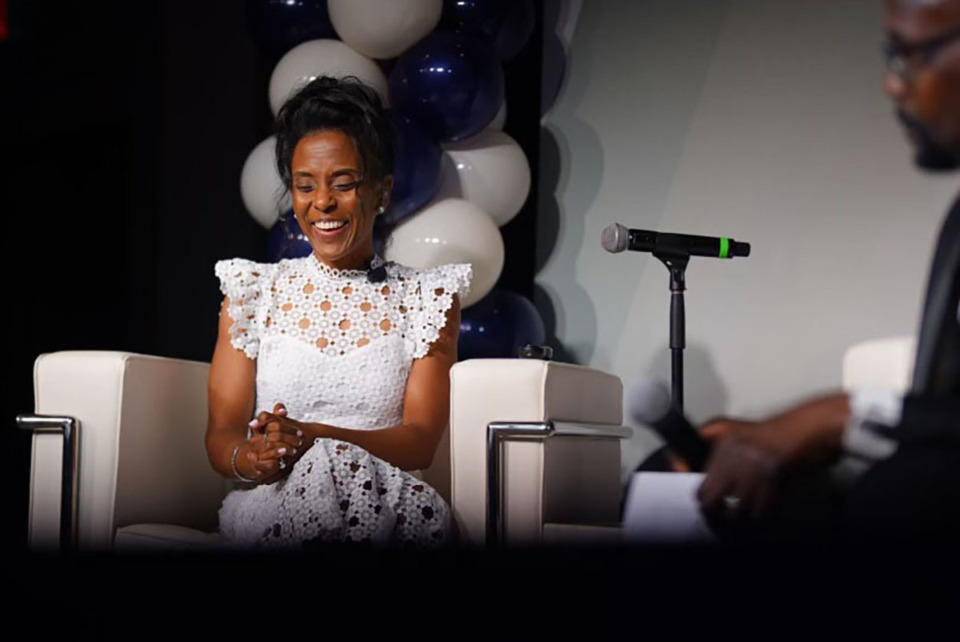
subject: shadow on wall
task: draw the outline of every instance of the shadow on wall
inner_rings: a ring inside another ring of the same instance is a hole
[[[542,48],[542,57],[540,114],[542,118],[555,104],[564,85],[567,67],[567,55],[573,35],[577,27],[582,7],[582,0],[552,0],[543,4],[543,20],[544,28]]]
[[[574,323],[580,332],[595,337],[597,329],[596,317],[591,300],[583,288],[575,287],[567,291],[562,300],[559,294],[541,282],[534,284],[534,304],[543,319],[547,344],[554,349],[554,360],[563,362],[589,364],[595,343],[577,348],[563,345],[557,336],[562,336],[570,323]],[[544,126],[541,130],[541,157],[539,193],[543,195],[539,204],[535,266],[536,274],[542,270],[558,246],[563,222],[567,221],[566,234],[573,232],[576,236],[576,242],[570,243],[570,247],[578,247],[582,242],[583,228],[562,215],[556,193],[564,158],[570,155],[561,151],[559,140],[550,129]],[[572,285],[576,282],[575,256],[558,257],[558,270],[562,272],[564,281]],[[578,314],[566,315],[566,310],[576,309]],[[576,223],[583,219],[578,217]]]
[[[597,343],[597,317],[593,304],[585,289],[577,283],[576,260],[586,232],[583,225],[584,216],[599,193],[603,171],[603,152],[599,138],[594,130],[574,115],[587,90],[586,74],[580,81],[571,82],[567,77],[557,81],[557,87],[543,90],[566,94],[563,100],[563,131],[548,124],[550,119],[545,116],[540,138],[539,204],[535,258],[535,272],[540,273],[549,262],[553,271],[552,281],[568,284],[561,299],[557,292],[539,282],[534,286],[534,303],[544,322],[548,343],[554,350],[554,360],[584,364],[591,363]],[[591,171],[577,173],[577,193],[566,195],[564,204],[569,210],[563,211],[558,195],[565,192],[568,186],[571,156],[569,140],[574,142],[578,153],[577,166]],[[564,55],[563,46],[544,46],[544,69],[571,68],[570,60],[558,61],[550,58]],[[585,34],[585,42],[595,42],[593,35],[599,25],[598,12],[593,12],[589,19],[577,22],[577,31]],[[579,64],[589,66],[589,46],[580,46],[575,53]],[[558,336],[565,336],[567,345],[561,345]]]
[[[558,310],[552,302],[559,301],[559,296],[544,286],[534,283],[533,302],[544,323],[546,342],[553,350],[553,361],[579,364],[584,365],[586,361],[578,358],[572,351],[568,351],[558,338],[558,324],[564,323],[562,319],[558,321],[557,315]],[[592,328],[596,330],[596,321],[594,316]]]
[[[684,352],[684,387],[685,415],[697,427],[721,414],[727,406],[729,394],[716,369],[714,360],[704,345],[688,345]],[[625,485],[636,466],[664,444],[653,430],[634,421],[630,416],[631,395],[640,381],[639,377],[632,382],[625,382],[624,397],[624,414],[625,424],[634,427],[634,435],[622,443],[621,466],[621,480]],[[671,353],[665,346],[654,357],[643,377],[662,381],[669,386],[671,379]]]
[[[717,371],[714,359],[705,345],[688,345],[684,352],[684,399],[685,413],[692,423],[698,425],[718,416],[727,406],[729,394]],[[669,385],[671,378],[671,354],[669,348],[665,347],[655,355],[647,375],[661,380]]]

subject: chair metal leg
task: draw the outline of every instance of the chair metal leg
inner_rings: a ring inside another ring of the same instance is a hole
[[[31,414],[21,414],[16,417],[18,428],[34,432],[50,432],[63,434],[60,518],[60,551],[72,551],[76,544],[76,534],[77,528],[76,511],[79,486],[79,431],[80,423],[75,417]]]
[[[486,541],[488,546],[497,546],[502,540],[502,496],[503,492],[502,475],[502,444],[505,439],[544,439],[554,432],[553,422],[546,422],[492,422],[488,424],[487,435],[487,498]]]
[[[488,546],[495,547],[503,542],[503,442],[509,440],[545,440],[553,436],[581,436],[620,439],[629,438],[633,432],[631,428],[624,426],[546,421],[542,422],[490,422],[487,427],[487,483],[486,542]]]

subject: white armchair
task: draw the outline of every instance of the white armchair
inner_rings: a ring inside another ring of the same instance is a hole
[[[34,371],[37,414],[18,417],[21,427],[34,430],[27,539],[32,549],[205,549],[217,546],[217,509],[231,484],[213,471],[204,452],[209,364],[119,352],[60,352],[39,356]],[[433,465],[421,475],[450,502],[462,541],[476,545],[618,538],[620,440],[631,433],[622,426],[622,384],[617,377],[585,367],[526,358],[464,361],[453,367],[450,428],[441,443]]]
[[[905,393],[909,387],[913,372],[916,347],[916,339],[911,336],[898,336],[865,341],[854,345],[845,350],[842,368],[842,383],[844,390],[851,390],[858,387],[868,387]]]

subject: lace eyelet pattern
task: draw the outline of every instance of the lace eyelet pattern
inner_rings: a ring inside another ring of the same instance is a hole
[[[469,289],[470,265],[448,265],[421,270],[386,262],[386,279],[373,284],[364,270],[334,270],[310,256],[266,265],[238,258],[219,262],[215,268],[223,294],[229,298],[230,344],[257,363],[255,411],[268,410],[281,401],[292,418],[358,430],[385,428],[402,423],[404,391],[413,360],[426,356],[444,327],[454,296],[463,297]],[[313,542],[342,541],[399,542],[425,547],[444,543],[449,533],[449,509],[434,490],[413,476],[349,443],[319,439],[295,464],[287,477],[273,484],[230,493],[221,510],[221,530],[229,542],[237,546],[298,548]]]
[[[413,358],[424,357],[446,323],[446,313],[452,305],[454,295],[464,296],[468,292],[471,273],[470,265],[446,265],[424,270],[416,270],[390,263],[386,263],[387,279],[379,283],[369,283],[366,270],[335,270],[311,257],[285,260],[277,264],[258,264],[241,258],[218,262],[215,272],[220,279],[222,293],[231,299],[228,313],[235,323],[231,327],[231,344],[255,360],[262,338],[281,334],[315,347],[327,356],[341,356],[386,336],[396,335],[414,342]]]

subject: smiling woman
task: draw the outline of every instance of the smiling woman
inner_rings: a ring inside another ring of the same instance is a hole
[[[363,162],[352,140],[341,131],[329,130],[305,135],[296,146],[291,163],[293,174],[293,208],[298,222],[311,244],[317,257],[327,265],[341,269],[360,269],[373,254],[373,228],[376,216],[385,210],[392,181],[390,177],[382,178],[369,186],[363,183]]]
[[[392,227],[381,213],[388,206],[393,183],[393,169],[397,145],[396,134],[376,91],[354,78],[344,80],[322,77],[307,84],[283,105],[277,117],[276,161],[280,178],[293,195],[295,215],[309,240],[314,228],[304,221],[319,222],[333,205],[341,205],[340,214],[349,209],[373,225],[373,238],[381,248],[385,246]],[[374,255],[371,247],[359,249],[350,259]],[[349,237],[361,242],[370,234],[368,230],[363,234],[355,230]],[[333,191],[345,198],[329,199]],[[337,264],[342,269],[362,266]],[[318,247],[310,240],[315,252]]]
[[[353,79],[318,78],[292,96],[277,115],[277,163],[284,184],[291,192],[295,217],[314,250],[310,256],[262,265],[238,258],[217,263],[224,298],[209,384],[210,417],[205,441],[211,464],[224,476],[253,486],[229,494],[220,511],[220,531],[228,545],[245,548],[299,548],[316,543],[353,541],[435,547],[450,542],[450,510],[437,492],[408,471],[429,467],[449,416],[449,369],[455,363],[460,301],[469,287],[470,265],[446,265],[420,271],[384,261],[374,251],[374,237],[385,243],[388,229],[381,221],[393,183],[394,133],[376,92]]]

